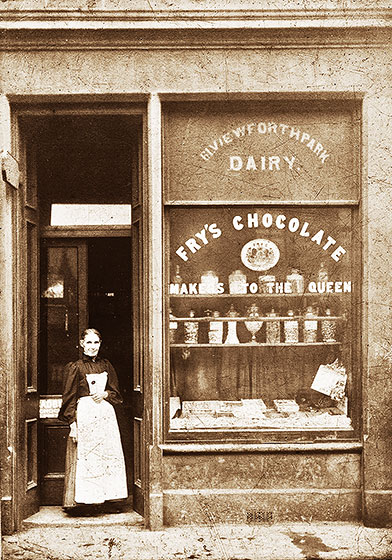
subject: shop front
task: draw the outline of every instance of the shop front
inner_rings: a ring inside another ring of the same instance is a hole
[[[388,28],[381,14],[352,14],[345,25],[335,16],[327,35],[315,15],[311,27],[303,14],[295,13],[296,29],[284,21],[262,31],[256,21],[244,31],[246,11],[236,13],[238,30],[226,11],[217,22],[212,14],[176,13],[177,35],[174,39],[169,14],[163,11],[159,31],[149,15],[97,10],[84,13],[49,11],[45,20],[32,10],[24,21],[11,10],[3,17],[1,130],[2,150],[2,262],[1,481],[3,531],[10,533],[41,506],[61,505],[67,427],[57,420],[64,364],[79,357],[79,333],[89,325],[102,331],[106,354],[117,368],[124,404],[117,411],[127,466],[129,506],[143,515],[148,528],[193,523],[270,523],[301,520],[360,521],[375,525],[390,524],[392,481],[387,462],[392,451],[390,433],[390,269],[388,265],[390,138],[387,115],[392,100],[388,79]],[[107,18],[111,26],[98,30],[98,18]]]

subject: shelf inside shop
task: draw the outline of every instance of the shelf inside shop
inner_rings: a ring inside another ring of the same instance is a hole
[[[227,293],[219,294],[169,294],[169,298],[181,298],[188,299],[186,298],[200,299],[217,298],[221,299],[226,298],[280,298],[309,297],[315,297],[320,298],[324,297],[350,295],[352,294],[349,292],[330,292],[324,293],[304,292],[302,293],[272,293],[238,294],[231,294]]]
[[[255,348],[259,346],[262,347],[304,347],[327,346],[338,346],[342,344],[339,342],[309,342],[287,343],[283,342],[279,343],[257,343],[248,342],[246,343],[232,344],[218,343],[196,343],[192,344],[182,343],[178,343],[170,344],[170,348],[186,348],[199,347],[210,348],[221,347],[228,348],[251,347]]]
[[[223,316],[215,317],[210,316],[200,317],[173,317],[171,321],[183,322],[187,321],[192,322],[215,322],[220,321],[227,322],[231,321],[240,322],[271,322],[296,320],[303,321],[311,320],[312,321],[321,321],[325,320],[328,321],[332,320],[333,321],[346,320],[346,317],[342,316],[313,316],[310,318],[302,315],[290,316],[261,316],[256,318]]]

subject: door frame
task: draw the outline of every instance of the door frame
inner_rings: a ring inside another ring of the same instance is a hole
[[[32,511],[25,511],[25,485],[20,484],[25,478],[27,470],[26,449],[27,435],[21,428],[25,422],[23,414],[23,404],[25,397],[25,383],[20,380],[25,378],[23,359],[24,348],[22,342],[24,335],[23,319],[26,312],[26,302],[23,296],[24,286],[16,272],[16,263],[7,263],[6,271],[9,277],[13,279],[13,286],[11,295],[14,309],[10,321],[12,328],[11,352],[7,354],[14,357],[16,364],[10,368],[15,374],[8,377],[8,397],[6,411],[8,430],[8,449],[11,456],[4,459],[5,478],[10,480],[6,490],[2,489],[3,528],[5,533],[11,533],[21,529],[23,519],[39,508],[36,500]],[[20,103],[16,101],[11,105],[7,97],[2,96],[9,114],[9,127],[0,131],[0,147],[18,156],[21,150],[21,139],[17,132],[20,117],[52,117],[54,107],[57,115],[78,116],[82,115],[101,116],[136,115],[141,117],[141,137],[138,143],[139,159],[133,180],[138,180],[140,199],[132,201],[132,206],[139,206],[139,211],[142,217],[142,236],[143,244],[149,244],[149,227],[150,211],[148,206],[147,155],[143,140],[146,136],[147,126],[147,109],[140,96],[126,102],[103,101],[95,99],[81,103],[72,98],[47,101],[40,96],[34,96]],[[23,228],[20,217],[24,215],[22,189],[16,192],[16,208],[14,224],[9,228],[15,242],[16,254],[15,259],[20,267],[26,267],[26,257],[22,241]],[[147,507],[149,491],[148,443],[150,439],[150,414],[143,415],[142,441],[140,450],[143,470],[142,496]],[[141,299],[141,312],[140,339],[146,341],[148,334],[148,314],[149,272],[148,251],[144,251],[142,258],[143,291]],[[149,356],[143,351],[142,360],[143,373],[151,370],[148,366]],[[88,229],[75,228],[71,235],[85,237]],[[27,175],[26,162],[21,161],[21,179],[30,179]],[[44,236],[62,237],[57,227],[57,232],[44,231]],[[110,236],[122,235],[121,230],[114,233],[111,227]],[[148,524],[149,508],[145,507],[146,524]],[[144,391],[144,400],[149,400],[148,394]],[[38,393],[35,389],[28,394],[35,393],[38,400]],[[2,161],[3,168],[6,164],[3,156]],[[100,231],[98,235],[102,237],[104,232]],[[151,384],[148,380],[144,379],[144,383]],[[143,344],[143,348],[148,348],[148,344]],[[4,301],[2,309],[7,306]],[[11,164],[10,178],[13,169]],[[3,170],[3,177],[7,176]]]

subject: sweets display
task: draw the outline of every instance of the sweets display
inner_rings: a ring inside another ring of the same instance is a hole
[[[312,306],[307,306],[304,312],[300,310],[296,313],[291,309],[277,313],[274,308],[263,311],[255,303],[239,312],[232,303],[229,309],[223,316],[219,310],[204,310],[199,316],[193,308],[183,317],[169,309],[169,338],[171,344],[203,344],[207,343],[214,344],[239,345],[248,343],[257,344],[278,345],[282,344],[293,345],[301,343],[308,344],[338,344],[338,323],[345,317],[333,316],[330,308],[326,308],[320,316]]]

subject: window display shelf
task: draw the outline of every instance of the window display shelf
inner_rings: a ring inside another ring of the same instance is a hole
[[[252,347],[250,348],[261,347],[304,347],[308,346],[312,347],[319,346],[338,346],[342,344],[339,342],[306,342],[288,343],[284,342],[278,343],[269,343],[249,342],[244,343],[233,344],[217,343],[176,343],[170,344],[170,348],[195,348],[199,347],[210,348],[220,347],[227,348]]]
[[[337,297],[350,296],[351,292],[326,292],[322,293],[314,292],[304,292],[302,293],[266,293],[232,294],[228,293],[218,294],[169,294],[169,298],[184,299],[207,299],[212,298],[216,299],[233,298],[276,298],[287,298],[310,297],[320,298],[333,296]]]
[[[173,320],[179,322],[218,322],[253,322],[251,321],[260,322],[274,322],[288,320],[293,320],[304,321],[309,320],[308,318],[302,315],[288,316],[264,316],[260,315],[256,320],[248,317],[235,317],[225,316],[213,317],[209,316],[201,317],[173,317]],[[314,316],[310,319],[313,321],[321,321],[325,320],[330,321],[344,321],[348,319],[344,316]]]

